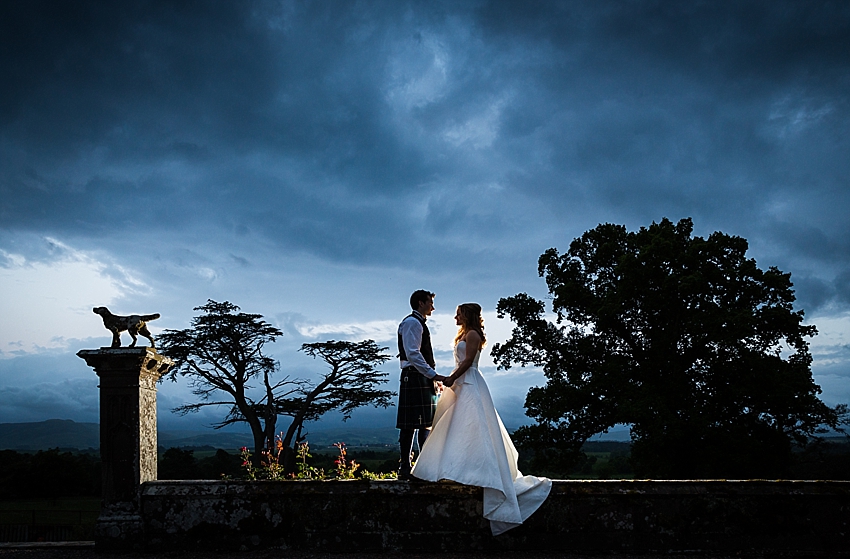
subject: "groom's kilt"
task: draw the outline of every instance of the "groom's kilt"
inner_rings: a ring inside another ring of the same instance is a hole
[[[396,429],[415,429],[431,427],[437,404],[437,396],[434,381],[425,377],[413,367],[405,367],[401,372],[399,396]]]

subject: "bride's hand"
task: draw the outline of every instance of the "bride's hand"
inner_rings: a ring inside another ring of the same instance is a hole
[[[449,388],[453,385],[454,381],[455,380],[453,374],[452,376],[446,377],[444,381],[443,382],[443,386]]]

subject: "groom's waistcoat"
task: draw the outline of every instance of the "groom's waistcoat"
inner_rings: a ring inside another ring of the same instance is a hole
[[[419,321],[422,325],[423,329],[420,351],[428,365],[433,368],[436,366],[431,344],[430,333],[424,319],[412,313],[403,319],[406,320],[412,317]],[[399,356],[401,360],[408,361],[405,351],[401,332],[398,335],[398,340]]]

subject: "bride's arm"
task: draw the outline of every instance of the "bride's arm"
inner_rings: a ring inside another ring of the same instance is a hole
[[[466,335],[465,341],[466,345],[466,350],[464,359],[459,363],[457,367],[447,379],[444,383],[445,386],[451,387],[455,381],[467,371],[472,365],[481,346],[481,338],[477,331],[471,330]]]

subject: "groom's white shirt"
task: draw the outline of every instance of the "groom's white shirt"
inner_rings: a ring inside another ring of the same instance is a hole
[[[402,341],[407,360],[401,359],[400,365],[402,369],[408,366],[413,366],[424,376],[432,380],[437,373],[425,360],[421,352],[421,347],[423,331],[423,324],[414,316],[409,316],[403,320],[399,326],[398,331],[402,338]],[[424,319],[420,313],[414,309],[413,314]]]

